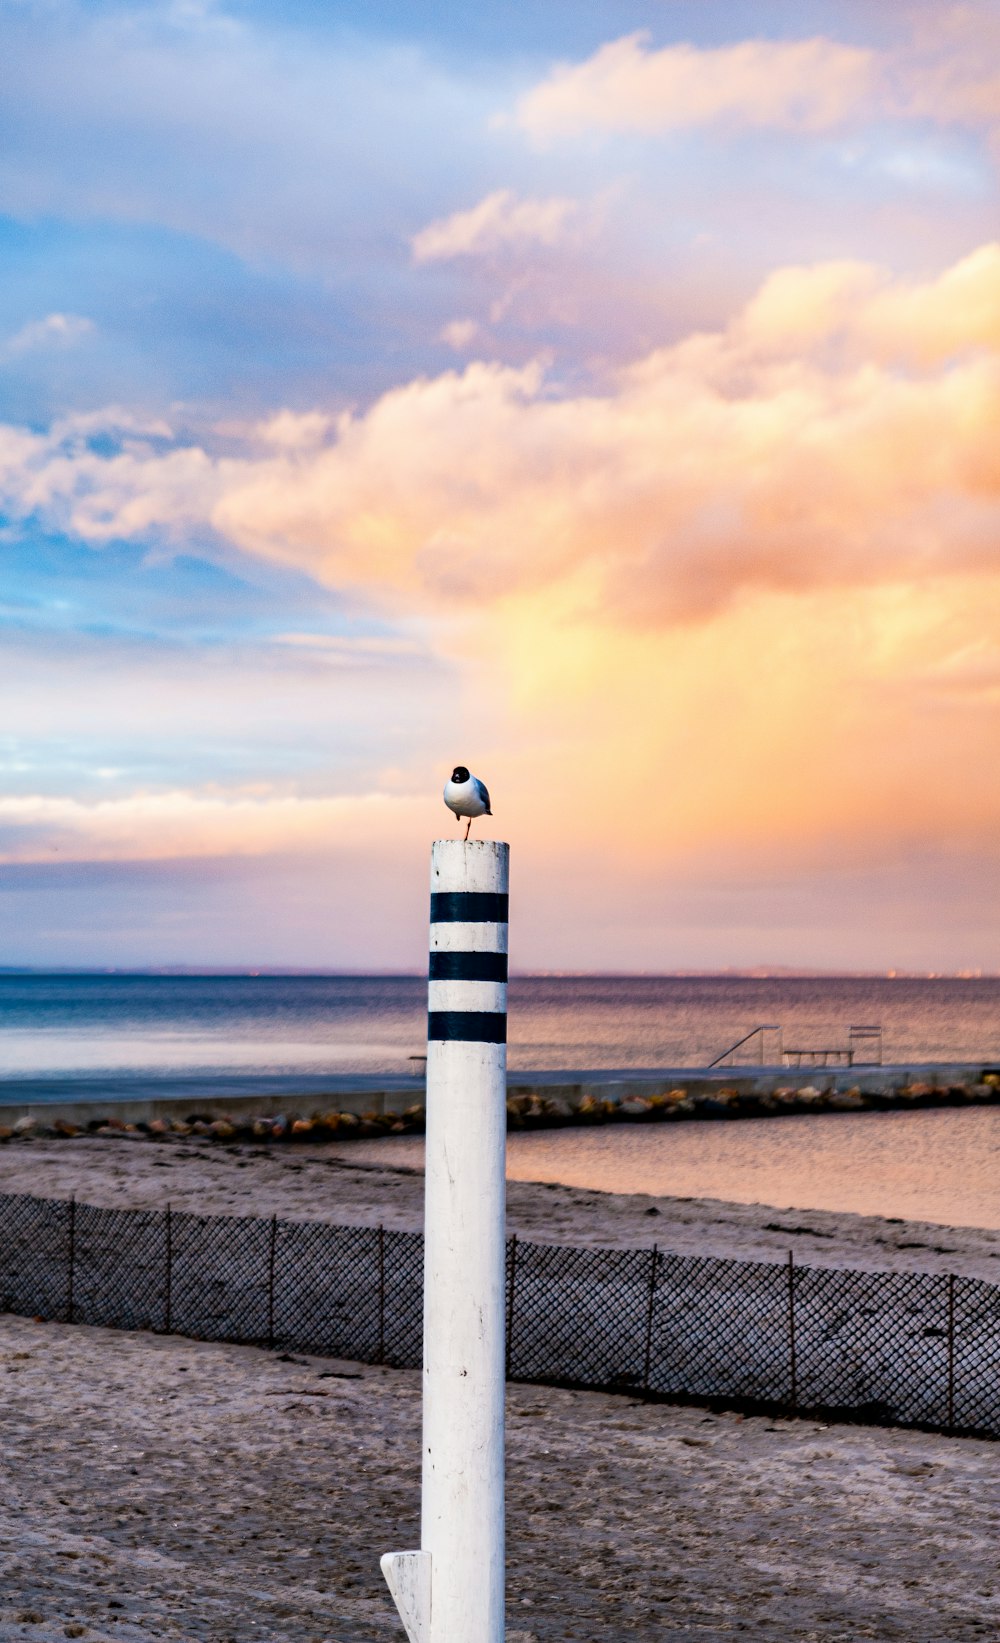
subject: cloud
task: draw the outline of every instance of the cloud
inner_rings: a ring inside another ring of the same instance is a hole
[[[958,4],[906,12],[905,29],[890,45],[874,48],[846,44],[826,37],[785,40],[752,39],[708,48],[685,43],[653,49],[648,32],[638,32],[607,43],[581,63],[561,63],[521,98],[515,113],[516,124],[539,141],[591,131],[654,133],[710,126],[818,133],[876,120],[924,120],[996,132],[1000,125],[1000,23],[992,7]]]
[[[28,322],[7,339],[4,350],[10,357],[49,347],[71,347],[94,332],[94,322],[85,316],[56,312],[38,320]]]
[[[980,562],[991,553],[1000,501],[992,431],[1000,408],[1000,377],[989,302],[967,303],[958,322],[946,297],[952,285],[996,287],[995,261],[984,255],[977,269],[957,271],[920,289],[878,282],[858,311],[842,358],[829,357],[827,317],[815,318],[805,354],[789,358],[788,334],[766,324],[765,296],[726,334],[696,338],[648,356],[601,396],[551,397],[541,372],[479,365],[387,394],[363,417],[344,420],[338,442],[306,469],[259,468],[226,488],[212,515],[217,528],[252,550],[291,557],[332,582],[359,582],[395,602],[443,608],[549,587],[582,608],[597,601],[610,618],[664,622],[707,616],[747,589],[877,582]],[[800,313],[795,336],[807,341]]]
[[[277,852],[330,852],[360,844],[381,850],[426,818],[427,800],[373,793],[338,797],[311,797],[246,793],[205,793],[178,790],[158,793],[138,793],[89,804],[71,797],[36,795],[0,796],[0,861],[11,864],[98,861],[136,861],[207,857],[255,856]]]
[[[928,6],[911,41],[909,8],[860,25],[878,48],[814,39],[663,48],[635,35],[549,77],[521,105],[522,128],[540,140],[586,131],[695,132],[684,144],[569,142],[545,158],[487,115],[513,103],[523,53],[470,66],[464,42],[434,56],[341,29],[298,31],[264,19],[62,1],[57,8],[9,8],[0,26],[14,99],[0,166],[0,200],[52,255],[50,295],[9,312],[23,350],[86,342],[74,304],[97,317],[109,376],[118,392],[181,409],[149,419],[113,408],[46,424],[36,400],[18,399],[26,427],[0,427],[0,552],[65,532],[82,570],[25,584],[39,608],[10,614],[0,653],[0,693],[17,705],[1,745],[0,854],[42,880],[50,862],[141,863],[174,920],[177,860],[207,887],[223,882],[227,857],[261,898],[194,896],[175,956],[244,929],[237,951],[281,930],[290,961],[322,952],[391,943],[404,882],[423,938],[423,837],[450,829],[434,771],[461,758],[491,781],[499,829],[516,849],[521,963],[684,964],[697,920],[706,961],[825,959],[835,921],[846,962],[891,939],[893,899],[907,898],[931,951],[949,917],[943,857],[958,865],[981,903],[987,964],[1000,908],[991,869],[1000,814],[999,568],[1000,246],[984,244],[990,200],[977,132],[996,121],[995,48],[968,8]],[[140,589],[146,566],[190,554],[247,574],[258,600],[194,579],[161,618],[172,644],[157,644]],[[130,348],[177,356],[187,326],[196,368],[128,390]],[[114,905],[112,963],[126,922],[149,928],[149,907],[127,886]],[[898,178],[937,164],[963,177],[922,196]],[[78,277],[98,241],[105,261],[88,277],[118,295],[107,315]],[[236,354],[257,361],[253,390],[236,401]],[[777,910],[794,902],[799,923],[790,952]],[[291,862],[301,899],[290,912],[279,857]],[[192,234],[238,249],[247,267],[191,241]],[[52,893],[53,953],[65,927],[64,902]],[[106,570],[115,585],[100,605],[85,592]],[[172,258],[189,269],[181,303],[168,274]],[[718,132],[777,134],[737,145],[717,143]],[[318,277],[271,284],[281,263]],[[228,332],[224,396],[216,347]],[[555,36],[573,53],[576,18]],[[96,938],[81,918],[80,962]],[[87,911],[107,924],[107,894]]]
[[[306,651],[332,665],[358,667],[381,664],[394,659],[410,658],[416,660],[424,659],[424,650],[412,640],[396,637],[370,636],[347,636],[301,632],[288,632],[273,635],[272,643]]]
[[[411,242],[414,259],[417,264],[460,257],[492,255],[504,250],[518,250],[530,245],[552,247],[565,241],[579,210],[577,203],[569,198],[519,198],[511,189],[501,189],[488,195],[473,207],[433,222],[416,234]]]
[[[900,111],[913,116],[995,130],[1000,129],[1000,19],[994,6],[960,3],[935,6],[915,14],[913,40],[891,55],[890,68]]]
[[[994,676],[1000,605],[998,577],[971,576],[934,584],[760,595],[670,634],[606,624],[598,611],[572,622],[551,598],[523,601],[481,631],[493,642],[466,673],[465,700],[507,694],[509,720],[489,738],[462,736],[454,744],[488,776],[502,836],[511,840],[517,867],[519,964],[649,965],[684,962],[689,939],[704,941],[705,962],[754,961],[762,938],[776,941],[766,956],[828,963],[833,931],[844,963],[864,962],[876,949],[893,963],[899,918],[922,930],[926,965],[940,949],[915,910],[932,906],[937,929],[956,875],[977,883],[984,919],[972,962],[986,963],[1000,899],[993,858],[1000,803],[1000,769],[990,755],[1000,729],[1000,698],[987,688],[970,702],[955,682]],[[292,963],[296,931],[312,953],[349,905],[380,930],[371,961],[396,953],[398,910],[384,889],[390,882],[414,897],[414,929],[425,915],[413,887],[424,878],[424,840],[449,829],[427,752],[404,786],[337,796],[299,794],[261,784],[130,792],[94,802],[30,793],[0,798],[0,860],[42,867],[71,862],[207,863],[250,864],[270,908],[253,938],[284,939]],[[293,914],[281,899],[279,858],[303,863],[303,902]],[[801,924],[791,950],[775,910],[795,899]],[[677,900],[700,909],[701,933],[677,930]],[[868,889],[848,921],[843,900],[863,881]],[[755,903],[748,928],[738,927],[746,903]]]
[[[867,264],[843,263],[777,270],[724,331],[692,335],[622,370],[601,393],[558,393],[538,364],[519,369],[483,362],[397,387],[362,412],[340,416],[325,443],[267,440],[253,456],[219,456],[196,444],[164,449],[160,437],[124,430],[110,453],[72,422],[45,436],[10,429],[0,440],[0,498],[14,517],[35,513],[94,542],[157,530],[171,537],[204,526],[243,549],[296,567],[391,610],[435,619],[545,588],[575,611],[600,606],[607,620],[664,624],[706,618],[746,592],[886,583],[915,573],[941,575],[991,562],[1000,505],[995,429],[1000,413],[1000,247],[988,245],[928,282],[902,282]]]
[[[795,934],[794,958],[824,961],[827,920],[841,918],[838,886],[885,881],[878,932],[841,936],[840,954],[892,951],[893,919],[983,873],[1000,823],[1000,693],[997,688],[1000,364],[1000,247],[989,243],[920,282],[856,259],[776,269],[725,327],[690,334],[584,391],[535,364],[518,369],[488,361],[406,382],[350,414],[279,413],[241,431],[238,451],[117,412],[65,419],[46,433],[7,428],[0,437],[0,498],[9,520],[57,520],[96,547],[131,529],[146,540],[213,542],[295,568],[397,618],[390,641],[341,642],[301,616],[282,624],[267,661],[194,671],[185,656],[145,678],[102,652],[103,679],[86,683],[58,656],[0,661],[7,689],[21,692],[20,731],[77,745],[109,714],[121,731],[93,762],[127,769],[112,781],[53,797],[26,767],[0,800],[0,851],[11,862],[307,857],[364,859],[374,881],[395,870],[401,841],[448,827],[430,772],[445,746],[490,780],[498,822],[516,850],[536,962],[684,963],[670,919],[654,909],[699,896],[720,922],[715,962],[733,956],[726,909],[743,893],[814,909],[815,926]],[[251,788],[243,765],[208,786],[205,759],[244,738],[251,751],[306,745]],[[198,744],[202,763],[145,771],[117,755],[149,734]],[[416,635],[450,665],[422,696],[406,641]],[[616,860],[613,907],[580,894],[606,860]],[[984,963],[999,897],[988,885],[986,931],[967,963]],[[348,760],[334,770],[321,748],[353,739]],[[938,915],[926,921],[925,952],[933,954]],[[793,960],[783,933],[770,958]]]
[[[248,429],[238,430],[269,445],[284,449],[311,449],[323,444],[330,438],[334,428],[333,419],[325,413],[319,412],[294,413],[286,408]]]
[[[872,51],[822,38],[785,41],[751,40],[708,49],[682,44],[651,50],[648,32],[637,32],[601,46],[590,58],[579,64],[562,64],[521,99],[516,112],[517,124],[536,138],[572,135],[588,129],[652,133],[716,123],[812,132],[833,129],[869,110],[876,83],[877,59]]]
[[[974,349],[1000,353],[1000,241],[978,248],[931,281],[910,282],[893,279],[887,271],[861,262],[831,262],[809,267],[788,267],[772,273],[747,307],[740,326],[751,345],[791,353],[813,349],[834,337],[853,349],[856,357],[876,358],[929,366]]]
[[[154,527],[169,534],[205,523],[222,482],[220,467],[200,445],[167,445],[174,438],[169,424],[159,419],[150,422],[113,408],[103,413],[87,413],[59,419],[46,435],[34,435],[13,427],[0,426],[0,498],[16,518],[42,518],[48,524],[92,543],[140,535]]]
[[[468,351],[474,343],[480,331],[479,323],[472,318],[461,318],[447,323],[440,331],[438,338],[458,352]]]
[[[503,630],[528,744],[503,747],[494,785],[506,801],[515,793],[519,821],[535,855],[581,863],[612,847],[620,876],[656,884],[683,880],[723,883],[808,879],[815,872],[905,866],[945,840],[952,853],[987,856],[1000,813],[1000,774],[987,751],[1000,731],[1000,696],[988,686],[1000,608],[1000,576],[990,571],[934,581],[913,577],[883,586],[825,587],[796,593],[760,590],[729,605],[705,622],[663,631],[605,622],[598,611],[569,621],[546,600],[524,600]],[[547,774],[561,796],[558,807],[531,807],[532,775],[542,734]],[[981,664],[974,693],[956,691],[956,676],[970,685],[970,651]],[[631,866],[621,859],[624,837]]]

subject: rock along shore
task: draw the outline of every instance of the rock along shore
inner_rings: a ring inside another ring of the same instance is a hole
[[[573,1083],[569,1074],[517,1075],[508,1082],[508,1129],[623,1123],[668,1123],[838,1112],[1000,1104],[1000,1070],[973,1065],[911,1070],[889,1067],[853,1070],[853,1083],[840,1070],[816,1069],[813,1082],[789,1081],[787,1069],[737,1073],[726,1079],[697,1071],[668,1078],[661,1074],[585,1074]],[[219,1141],[313,1142],[423,1133],[425,1114],[420,1080],[400,1078],[383,1089],[346,1089],[327,1100],[288,1093],[276,1096],[224,1096],[193,1101],[189,1098],[0,1106],[0,1143],[29,1138],[196,1136]]]

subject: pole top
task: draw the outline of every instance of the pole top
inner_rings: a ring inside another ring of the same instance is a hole
[[[433,842],[431,854],[431,892],[453,891],[507,893],[509,877],[509,844],[503,841],[482,839],[440,839]]]

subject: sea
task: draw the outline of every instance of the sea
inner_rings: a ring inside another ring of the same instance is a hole
[[[425,1043],[426,980],[417,976],[206,976],[0,973],[0,1102],[295,1091],[318,1093],[346,1077],[372,1080],[418,1072]],[[980,1226],[1000,1226],[1000,1108],[887,1114],[835,1115],[715,1124],[551,1131],[511,1137],[511,1174],[614,1191],[633,1190],[870,1213]],[[525,976],[512,979],[509,992],[509,1065],[518,1072],[702,1067],[760,1024],[781,1028],[785,1045],[846,1047],[850,1026],[882,1026],[884,1061],[906,1067],[928,1062],[1000,1063],[1000,979]],[[419,1162],[419,1144],[401,1143],[400,1160]]]
[[[163,1095],[189,1088],[189,1081],[237,1080],[242,1088],[298,1087],[305,1081],[341,1075],[398,1075],[410,1072],[425,1046],[426,981],[420,976],[45,974],[0,974],[0,1100],[6,1085],[36,1084],[39,1099],[56,1089],[60,1099],[97,1079],[108,1098],[142,1087]],[[781,1026],[785,1045],[846,1046],[851,1025],[881,1025],[884,1060],[896,1064],[1000,1059],[1000,979],[949,979],[515,976],[509,988],[509,1066],[517,1071],[702,1067],[758,1025]],[[743,1056],[756,1059],[755,1044]]]

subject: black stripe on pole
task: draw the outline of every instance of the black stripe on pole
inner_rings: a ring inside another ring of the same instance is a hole
[[[430,953],[429,980],[461,980],[506,983],[508,978],[508,954],[470,951],[434,951]]]
[[[428,1017],[428,1039],[435,1041],[453,1041],[505,1044],[507,1036],[507,1017],[505,1012],[455,1011],[431,1011]]]
[[[480,892],[434,892],[431,896],[430,923],[466,922],[473,923],[506,923],[508,919],[508,907],[509,899],[507,894]]]

